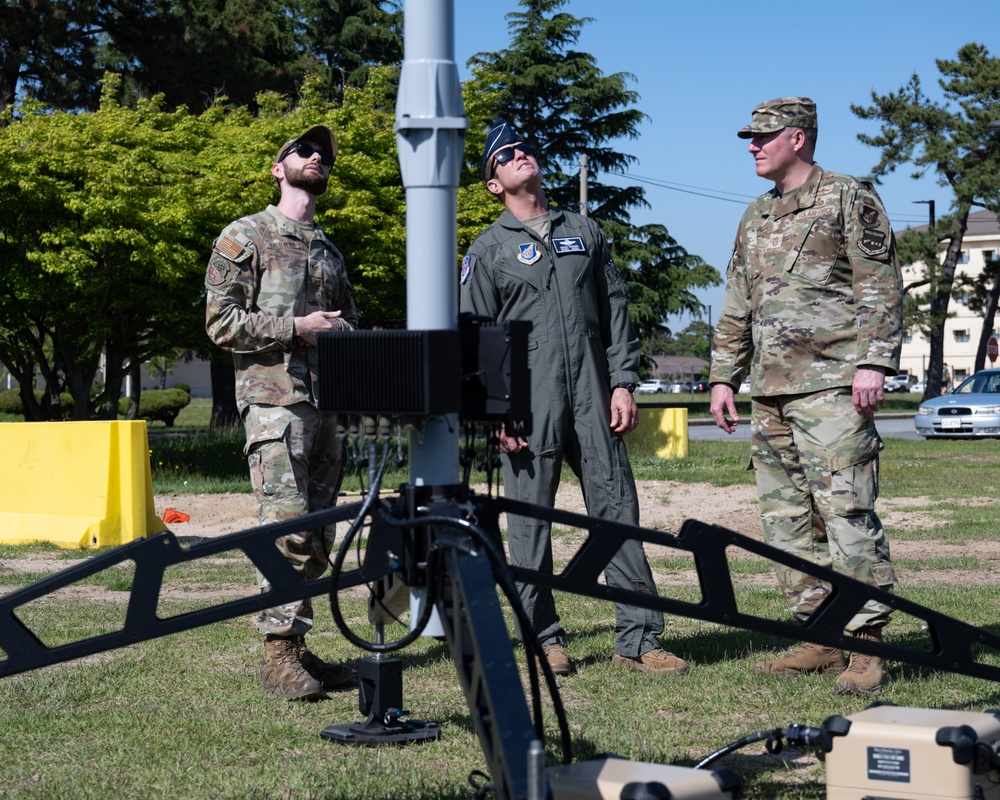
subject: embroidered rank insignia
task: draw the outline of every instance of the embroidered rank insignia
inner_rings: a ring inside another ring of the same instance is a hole
[[[217,286],[224,283],[231,267],[228,262],[221,258],[213,258],[210,262],[206,276],[206,280],[210,285]]]
[[[882,231],[876,229],[864,228],[861,237],[858,242],[858,246],[861,251],[870,256],[878,256],[883,254],[887,251],[886,242],[886,234]]]
[[[470,253],[463,258],[461,269],[461,284],[464,285],[468,280],[470,278],[475,266],[476,256]]]
[[[576,236],[571,237],[566,237],[556,238],[552,240],[553,247],[556,253],[559,254],[574,252],[586,252],[585,246],[582,237]]]
[[[860,219],[863,225],[867,227],[873,227],[878,224],[880,216],[877,209],[868,205],[864,205],[860,213]]]
[[[537,262],[541,257],[541,252],[535,242],[518,245],[519,252],[517,257],[519,262],[527,265],[531,265]]]
[[[234,260],[242,254],[244,249],[238,242],[226,236],[221,236],[215,244],[215,249],[223,255]]]

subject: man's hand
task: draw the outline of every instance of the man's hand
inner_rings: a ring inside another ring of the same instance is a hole
[[[505,426],[501,426],[501,428],[498,439],[498,448],[501,453],[505,454],[516,453],[526,449],[528,445],[526,440],[522,437],[517,435],[511,436],[507,434]]]
[[[861,415],[871,417],[885,403],[884,390],[885,371],[883,367],[862,366],[857,369],[852,386],[852,400],[857,413]]]
[[[729,434],[734,433],[740,419],[735,407],[733,386],[723,383],[712,384],[710,408],[711,414],[717,426]]]
[[[317,334],[326,331],[342,330],[345,326],[340,319],[342,311],[316,311],[306,316],[294,318],[294,336],[299,343],[309,346],[315,346]]]
[[[613,432],[621,436],[628,434],[638,426],[638,410],[632,394],[625,387],[618,387],[613,390],[611,401],[611,415],[610,426]]]

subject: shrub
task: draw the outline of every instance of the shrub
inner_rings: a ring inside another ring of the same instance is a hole
[[[20,395],[19,390],[15,389],[0,392],[0,413],[18,415],[23,415],[23,406]]]
[[[142,392],[140,396],[138,418],[150,421],[163,421],[167,427],[172,427],[179,412],[191,402],[189,394],[182,389],[172,388],[163,390],[149,390]],[[129,398],[123,398],[119,403],[119,412],[124,415],[128,412]]]

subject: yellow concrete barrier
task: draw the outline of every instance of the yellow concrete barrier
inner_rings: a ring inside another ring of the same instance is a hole
[[[666,409],[648,408],[639,405],[639,426],[625,438],[630,446],[653,452],[661,458],[686,458],[688,454],[688,410],[684,408],[670,408]]]
[[[0,542],[9,544],[46,540],[68,550],[118,545],[162,531],[166,527],[154,511],[146,421],[96,421],[92,422],[0,423]]]

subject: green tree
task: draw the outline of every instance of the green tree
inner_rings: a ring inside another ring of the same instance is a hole
[[[668,313],[700,311],[700,304],[693,290],[721,283],[718,271],[684,250],[669,234],[665,225],[654,224],[638,227],[631,225],[630,210],[647,206],[642,186],[612,187],[599,182],[601,172],[625,171],[636,159],[613,148],[612,142],[637,138],[646,115],[633,106],[640,96],[629,87],[635,76],[627,73],[603,74],[592,55],[574,49],[584,24],[592,21],[559,11],[567,0],[520,0],[521,10],[507,15],[511,46],[496,53],[479,53],[469,61],[473,70],[472,91],[491,91],[493,100],[474,112],[466,109],[471,128],[485,128],[496,115],[508,120],[537,147],[536,154],[545,177],[548,200],[565,208],[577,209],[581,154],[588,157],[588,213],[604,226],[614,257],[632,291],[631,315],[640,338],[647,341]],[[480,184],[480,146],[467,149],[469,171]]]
[[[6,109],[14,102],[19,90],[54,107],[69,108],[96,105],[98,96],[96,83],[99,73],[96,63],[97,48],[93,28],[94,3],[87,0],[9,0],[0,7],[0,110]]]
[[[371,67],[378,65],[398,65],[403,57],[402,14],[400,3],[395,0],[340,0],[332,3],[327,0],[300,0],[297,16],[299,20],[300,33],[297,38],[301,50],[315,72],[317,67],[330,88],[329,99],[340,100],[347,86],[360,87],[367,81]]]
[[[911,296],[927,301],[926,329],[929,333],[930,361],[924,397],[939,396],[942,386],[944,328],[969,214],[975,206],[996,207],[1000,189],[1000,142],[985,126],[1000,115],[1000,60],[990,55],[984,46],[972,43],[960,47],[956,60],[937,60],[945,102],[939,103],[924,95],[916,73],[902,89],[882,95],[872,91],[872,106],[852,106],[852,111],[862,119],[882,122],[879,135],[858,134],[861,142],[881,149],[881,157],[872,174],[877,179],[908,163],[914,166],[913,178],[920,178],[929,172],[936,173],[940,185],[949,187],[953,194],[952,214],[936,222],[935,234],[949,243],[939,266],[937,255],[923,262],[926,267],[927,292],[921,296],[911,292]],[[984,321],[984,328],[992,330],[993,318]]]
[[[391,94],[394,72],[377,73],[365,89],[348,90],[342,109],[328,104],[316,82],[306,82],[295,106],[279,94],[258,95],[256,116],[244,107],[216,105],[196,117],[184,109],[165,113],[157,97],[129,109],[114,100],[119,80],[109,75],[99,111],[89,114],[54,113],[32,102],[19,106],[17,119],[0,131],[0,357],[22,385],[26,413],[33,419],[53,418],[59,411],[59,394],[65,387],[74,399],[74,418],[114,414],[126,369],[138,370],[142,362],[184,349],[209,348],[204,332],[204,270],[211,242],[229,221],[264,207],[277,193],[269,169],[280,143],[314,123],[323,122],[338,132],[342,144],[329,194],[321,200],[320,221],[343,251],[368,325],[401,320],[405,243],[404,197],[395,156]],[[46,399],[38,404],[30,390],[36,371],[46,383]],[[90,397],[102,359],[107,373],[102,391]]]

